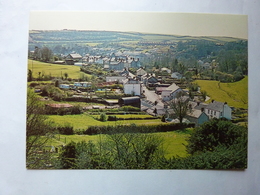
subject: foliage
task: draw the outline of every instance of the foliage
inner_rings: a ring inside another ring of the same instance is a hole
[[[69,144],[65,145],[62,149],[62,151],[60,157],[60,163],[62,168],[65,169],[70,169],[75,167],[76,150],[76,143],[74,142],[70,142]]]
[[[187,114],[189,111],[190,113],[190,108],[189,103],[187,97],[186,95],[185,97],[185,93],[181,92],[179,92],[176,96],[176,98],[172,99],[170,102],[170,108],[174,110],[173,111],[177,118],[178,118],[180,122],[181,124],[183,119]]]
[[[212,119],[212,120],[203,124],[199,127],[195,128],[188,140],[187,150],[189,154],[194,154],[199,152],[214,151],[217,146],[221,145],[227,147],[229,147],[237,142],[237,139],[242,137],[246,137],[247,133],[245,128],[240,126],[235,125],[231,122],[223,119]]]
[[[107,121],[107,117],[105,113],[101,113],[100,115],[100,119],[99,120],[103,122]]]
[[[132,132],[131,133],[127,132],[114,130],[111,134],[105,136],[105,138],[101,137],[100,138],[96,145],[92,142],[80,142],[78,143],[72,142],[68,144],[64,147],[62,152],[60,156],[61,165],[63,169],[71,169],[69,168],[78,169],[150,169],[156,167],[156,163],[158,159],[163,157],[164,153],[164,150],[162,146],[162,140],[159,136],[155,136],[151,134],[143,134]]]
[[[124,111],[133,111],[137,112],[140,111],[140,108],[135,107],[131,106],[123,106],[119,108],[119,110]]]
[[[63,126],[58,126],[57,129],[60,134],[67,135],[73,135],[74,134],[73,127],[74,126],[72,126],[68,123]]]
[[[50,84],[46,84],[48,85],[42,86],[41,92],[42,90],[41,95],[43,96],[47,96],[51,98],[55,101],[60,101],[67,96],[66,95],[61,89],[60,89]]]
[[[177,123],[173,123],[157,125],[149,125],[151,126],[143,125],[137,125],[134,123],[133,123],[129,125],[119,125],[113,126],[115,125],[103,126],[89,126],[85,132],[83,133],[87,135],[105,134],[109,134],[115,130],[113,129],[117,129],[118,132],[122,131],[125,132],[129,132],[146,133],[163,132],[167,132],[179,130],[183,129],[188,128],[194,127],[194,124],[190,123],[191,124]]]
[[[54,136],[54,132],[55,130],[51,121],[47,120],[47,118],[44,114],[44,105],[39,101],[38,96],[34,93],[32,89],[28,89],[27,94],[27,103],[26,126],[26,164],[27,168],[46,168],[47,164],[49,164],[51,157],[50,153],[42,153],[44,147],[48,140]]]

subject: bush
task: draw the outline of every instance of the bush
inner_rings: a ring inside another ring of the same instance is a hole
[[[111,121],[117,121],[117,117],[115,116],[108,116],[108,119],[106,120]]]
[[[60,134],[67,135],[73,135],[74,134],[73,127],[69,124],[65,124],[65,126],[61,126],[57,127],[57,129]]]
[[[101,113],[100,116],[100,121],[104,122],[107,121],[107,117],[105,113]]]

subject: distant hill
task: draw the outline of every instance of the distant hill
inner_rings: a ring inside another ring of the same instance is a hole
[[[237,41],[240,39],[229,37],[207,37],[203,36],[199,37],[185,36],[174,35],[156,34],[145,33],[131,32],[104,31],[94,31],[72,30],[30,30],[29,33],[29,44],[47,45],[51,45],[78,44],[83,44],[100,43],[109,42],[109,43],[113,42],[117,43],[122,42],[163,42],[176,43],[180,41],[186,41],[199,39],[200,40],[204,40],[213,41],[217,43],[221,43],[229,41]]]

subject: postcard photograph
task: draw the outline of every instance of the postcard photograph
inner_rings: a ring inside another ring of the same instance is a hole
[[[247,168],[248,114],[248,38],[247,15],[241,15],[151,12],[79,12],[35,11],[30,13],[30,21],[28,35],[26,144],[26,169],[215,169],[219,170],[228,169],[242,170]]]

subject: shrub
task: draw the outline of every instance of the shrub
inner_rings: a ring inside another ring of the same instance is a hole
[[[73,127],[69,124],[65,124],[65,126],[61,126],[57,127],[57,129],[60,134],[67,135],[73,135],[74,134]]]
[[[105,113],[101,113],[100,116],[100,121],[104,122],[107,121],[107,117]]]
[[[106,120],[111,121],[117,121],[117,117],[115,116],[108,116],[108,119]]]

